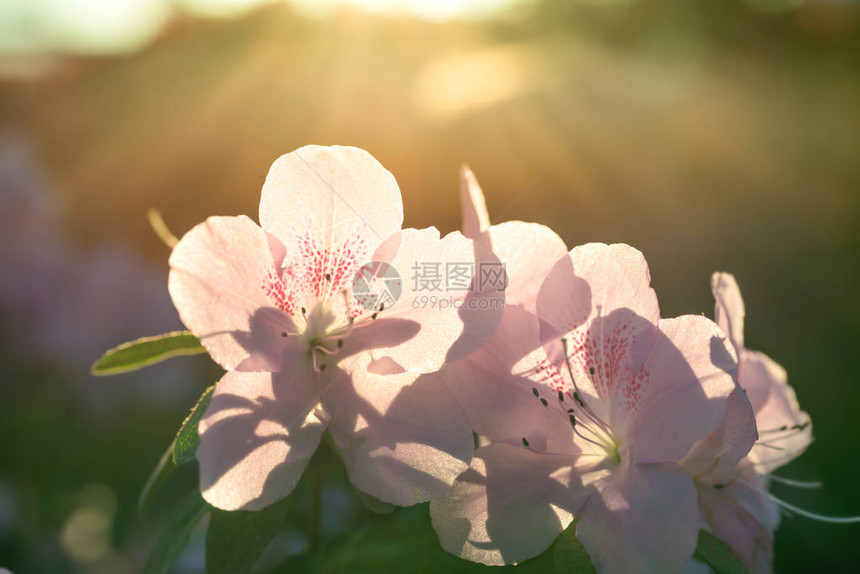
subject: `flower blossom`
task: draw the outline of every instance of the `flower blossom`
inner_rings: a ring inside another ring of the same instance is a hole
[[[473,449],[472,433],[459,407],[445,387],[422,375],[476,349],[497,326],[505,294],[497,289],[475,289],[475,282],[445,293],[444,305],[416,305],[426,281],[405,275],[426,266],[444,273],[451,266],[470,269],[495,261],[487,251],[457,232],[441,237],[435,228],[401,230],[403,214],[400,192],[394,177],[366,152],[357,148],[306,146],[279,158],[271,167],[262,190],[259,226],[247,217],[212,217],[187,232],[171,254],[169,289],[182,320],[226,371],[199,426],[200,442],[197,452],[203,497],[221,509],[257,510],[287,495],[293,489],[327,428],[353,482],[358,489],[395,504],[408,505],[440,496],[468,465]]]
[[[431,503],[431,516],[443,548],[466,559],[492,565],[516,563],[542,553],[575,518],[577,534],[599,572],[679,572],[693,555],[700,521],[695,483],[678,463],[696,442],[712,433],[725,418],[727,398],[735,387],[736,360],[716,324],[698,315],[662,320],[644,257],[627,245],[588,244],[565,253],[562,241],[550,233],[517,254],[515,237],[506,243],[503,226],[535,225],[515,222],[490,227],[481,193],[469,172],[464,173],[464,232],[490,245],[509,273],[508,304],[498,330],[480,349],[442,371],[477,432],[490,441],[476,450],[469,470],[461,475],[448,495]],[[537,288],[518,291],[519,286],[530,285],[527,262],[543,271],[544,281]],[[518,259],[527,279],[520,281]]]
[[[727,273],[713,273],[711,285],[716,304],[714,317],[737,353],[739,387],[731,396],[725,422],[719,429],[698,444],[682,464],[696,479],[700,507],[707,528],[729,545],[752,574],[772,572],[773,550],[773,535],[780,518],[778,504],[767,492],[772,471],[799,456],[812,442],[810,416],[801,411],[793,389],[788,385],[785,370],[763,353],[749,350],[744,346],[744,304],[735,278]]]

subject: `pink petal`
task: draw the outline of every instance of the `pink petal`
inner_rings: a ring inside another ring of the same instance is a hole
[[[539,325],[536,317],[521,307],[509,305],[495,334],[476,352],[464,359],[445,366],[441,372],[449,387],[462,406],[475,432],[498,441],[520,446],[524,437],[533,451],[578,454],[567,412],[557,399],[558,386],[565,381],[547,359],[539,339]],[[548,406],[542,405],[534,390],[547,400]]]
[[[200,481],[203,497],[215,507],[227,510],[258,510],[284,497],[292,491],[316,449],[326,426],[316,411],[316,387],[313,370],[299,362],[291,369],[278,374],[228,372],[217,385],[210,404],[199,425],[200,443],[196,455],[200,465]]]
[[[769,473],[799,456],[812,442],[811,420],[808,414],[801,411],[794,390],[787,384],[787,376],[784,369],[763,353],[744,351],[739,367],[739,382],[746,391],[755,412],[759,433],[759,440],[750,453],[749,457],[755,464],[758,471],[762,473]]]
[[[730,482],[717,488],[704,485],[699,485],[699,498],[703,516],[707,518],[709,530],[716,536],[729,545],[735,554],[744,564],[751,574],[767,574],[773,571],[773,533],[779,521],[779,511],[775,504],[762,495],[737,482]],[[743,479],[762,488],[767,488],[749,467],[744,467],[742,474]]]
[[[272,164],[263,187],[260,208],[260,221],[264,229],[280,238],[288,247],[306,234],[324,246],[342,246],[358,236],[366,240],[372,249],[401,228],[403,216],[402,203],[399,188],[393,176],[368,153],[358,148],[336,146],[326,147],[313,145],[303,147],[280,157]]]
[[[493,252],[505,266],[508,278],[508,286],[505,293],[507,303],[513,305],[521,305],[534,313],[538,294],[543,283],[558,260],[567,254],[567,248],[562,239],[549,228],[540,224],[511,221],[492,226],[487,230],[487,237]]]
[[[419,328],[417,334],[405,341],[377,348],[373,353],[374,358],[391,357],[406,370],[421,373],[436,372],[446,361],[453,361],[474,351],[495,331],[504,309],[504,286],[481,280],[481,273],[488,269],[499,272],[502,268],[498,260],[487,250],[455,231],[441,239],[435,227],[421,230],[408,229],[392,237],[388,244],[381,246],[373,258],[390,263],[402,278],[402,293],[394,304],[378,314],[377,323],[392,318],[414,322]],[[472,281],[454,272],[464,269],[473,275]],[[397,248],[395,253],[388,245]]]
[[[467,469],[474,449],[473,433],[462,412],[438,375],[419,375],[385,367],[375,373],[369,372],[367,361],[362,359],[351,369],[350,376],[346,376],[324,395],[323,403],[332,417],[329,429],[354,487],[380,499],[401,506],[407,506],[440,497],[448,491],[458,475]]]
[[[577,538],[585,547],[597,571],[606,574],[620,574],[654,572],[679,572],[690,559],[696,546],[700,521],[696,489],[691,478],[675,465],[631,465],[616,470],[608,480],[595,483],[598,492],[591,496],[580,514],[576,529]]]
[[[715,308],[715,320],[721,328],[729,337],[732,343],[740,350],[744,345],[744,318],[745,314],[744,305],[738,285],[733,275],[722,272],[717,272],[712,275],[711,286],[716,303]]]
[[[608,245],[593,243],[574,248],[569,255],[569,261],[560,260],[553,269],[540,292],[537,308],[539,317],[556,328],[557,332],[565,334],[589,320],[602,316],[606,316],[617,310],[627,310],[655,324],[659,318],[659,309],[655,292],[650,288],[650,275],[647,264],[641,252],[625,244]]]
[[[469,167],[465,165],[461,169],[460,175],[462,222],[462,232],[464,236],[477,240],[487,229],[491,225],[484,196],[475,176]]]
[[[725,483],[735,474],[737,465],[749,452],[757,438],[755,415],[747,397],[738,384],[728,397],[726,415],[722,424],[711,434],[697,442],[681,463],[684,468],[695,478],[706,477],[710,483]]]
[[[647,265],[641,253],[626,245],[587,244],[573,249],[568,256],[559,260],[541,288],[537,303],[538,316],[543,320],[542,337],[552,362],[563,367],[564,361],[560,341],[563,336],[568,344],[573,374],[585,399],[601,418],[611,418],[612,401],[629,385],[625,378],[639,369],[653,343],[659,312],[656,295],[650,287],[650,277]]]
[[[477,449],[470,469],[461,476],[447,496],[430,504],[432,522],[444,549],[465,559],[490,565],[512,564],[535,556],[547,549],[570,522],[583,503],[589,491],[579,483],[572,467],[573,457],[539,454],[524,448],[498,443]]]
[[[246,360],[243,370],[278,371],[286,342],[279,334],[292,329],[284,314],[275,307],[264,291],[267,279],[275,267],[265,232],[245,216],[234,217],[212,217],[191,229],[173,250],[170,259],[169,292],[184,324],[196,335],[215,361],[228,370],[236,368]]]
[[[675,319],[661,320],[659,324],[660,333],[642,370],[634,380],[639,403],[629,415],[630,424],[625,440],[635,444],[637,461],[643,463],[678,461],[688,453],[695,442],[705,437],[715,430],[725,418],[728,398],[735,388],[736,363],[733,349],[717,325],[703,316],[683,316]]]

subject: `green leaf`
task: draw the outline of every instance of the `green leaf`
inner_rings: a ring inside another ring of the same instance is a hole
[[[193,460],[199,440],[197,428],[199,422],[209,404],[215,385],[206,389],[182,424],[176,436],[162,456],[144,486],[138,501],[138,514],[143,514],[157,491],[160,487],[180,464]]]
[[[284,522],[289,505],[289,498],[285,498],[259,511],[226,511],[213,508],[211,514],[206,541],[206,566],[208,574],[242,574],[250,571],[267,545],[279,530]]]
[[[91,371],[94,375],[108,375],[133,371],[159,362],[175,356],[201,354],[206,352],[196,337],[187,331],[177,331],[151,337],[146,337],[122,344],[108,351],[92,366]]]
[[[569,572],[576,572],[580,574],[596,574],[596,571],[585,548],[578,540],[575,535],[575,526],[577,521],[575,519],[562,533],[553,545],[553,553],[555,569],[556,573]]]
[[[191,532],[209,508],[208,504],[203,500],[199,493],[195,492],[185,500],[176,510],[161,533],[149,557],[145,566],[144,574],[166,574],[179,556],[189,541]]]
[[[492,567],[462,559],[442,549],[430,520],[428,503],[398,509],[392,514],[384,517],[373,517],[362,526],[328,544],[319,555],[313,570],[300,570],[319,574],[378,574],[382,572],[421,574],[508,574],[514,567]]]
[[[703,530],[700,530],[694,557],[711,567],[718,574],[747,574],[747,570],[728,545],[714,535]]]
[[[175,439],[163,454],[144,486],[138,500],[137,510],[139,515],[143,515],[158,488],[161,486],[177,467],[173,457]]]
[[[211,400],[215,385],[212,385],[206,389],[182,424],[173,444],[173,460],[178,465],[188,462],[194,459],[199,440],[198,429],[199,422],[206,410]]]
[[[595,574],[596,571],[586,550],[576,537],[575,533],[577,520],[574,520],[559,536],[549,549],[537,557],[524,561],[515,570],[524,574],[542,574],[550,572],[558,574],[576,573],[581,574]]]

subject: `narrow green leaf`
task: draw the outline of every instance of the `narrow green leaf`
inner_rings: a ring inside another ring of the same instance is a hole
[[[144,486],[139,497],[137,509],[139,515],[143,515],[158,488],[161,486],[177,467],[173,459],[174,441],[169,446],[160,459]]]
[[[284,522],[289,505],[289,498],[285,498],[259,511],[225,511],[213,508],[208,528],[206,542],[206,568],[208,574],[242,574],[250,571],[267,545],[280,529]]]
[[[178,465],[191,461],[194,458],[199,441],[198,429],[198,425],[210,402],[215,386],[214,384],[206,389],[182,424],[173,444],[173,460]]]
[[[122,344],[108,351],[92,366],[91,371],[94,375],[108,375],[133,371],[159,362],[174,356],[202,354],[206,352],[196,337],[187,331],[177,331],[151,337],[146,337]]]
[[[174,513],[161,533],[149,557],[145,566],[144,574],[166,574],[179,556],[189,541],[191,532],[209,508],[208,504],[204,501],[198,492],[194,492],[191,496],[184,500]]]
[[[716,574],[747,574],[747,570],[728,545],[714,535],[703,530],[700,530],[697,545],[694,556],[712,568]]]

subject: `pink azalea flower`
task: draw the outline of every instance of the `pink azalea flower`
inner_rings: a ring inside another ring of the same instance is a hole
[[[590,244],[576,248],[555,263],[532,304],[508,305],[497,332],[451,374],[451,385],[472,420],[475,431],[493,441],[477,449],[469,470],[459,477],[449,495],[431,503],[431,516],[443,547],[464,558],[493,565],[516,563],[541,553],[576,518],[576,534],[600,572],[680,571],[694,552],[700,519],[694,482],[678,463],[696,442],[712,433],[725,418],[727,398],[733,389],[736,361],[715,323],[695,315],[662,321],[643,255],[627,245]],[[545,264],[540,250],[530,256],[537,266]],[[508,269],[512,286],[517,284],[516,273]]]
[[[753,445],[748,457],[759,473],[767,474],[789,462],[804,452],[812,441],[811,420],[808,414],[801,411],[794,391],[788,384],[785,370],[762,352],[748,350],[744,345],[743,331],[745,311],[739,288],[733,276],[727,273],[715,273],[712,277],[712,290],[716,300],[715,319],[736,349],[739,361],[738,380],[752,406],[760,440]]]
[[[711,284],[716,303],[715,318],[738,355],[738,388],[732,393],[725,422],[713,434],[697,444],[682,464],[696,479],[701,511],[708,528],[718,537],[728,543],[751,573],[772,572],[773,548],[773,534],[779,523],[779,511],[776,501],[766,493],[771,472],[800,455],[812,441],[810,417],[800,409],[794,391],[788,384],[785,370],[764,354],[746,349],[743,338],[744,304],[735,278],[727,273],[714,273]]]
[[[279,158],[272,166],[262,190],[259,226],[247,217],[213,217],[186,233],[171,255],[170,293],[184,323],[201,341],[215,361],[227,370],[200,425],[200,443],[197,453],[204,499],[222,509],[259,509],[290,493],[319,443],[322,433],[328,429],[356,487],[391,503],[408,505],[442,495],[468,464],[473,448],[472,432],[447,388],[422,375],[476,349],[497,326],[504,298],[497,289],[469,288],[469,276],[458,272],[456,290],[444,283],[449,268],[476,272],[481,264],[495,262],[487,251],[456,232],[441,238],[436,228],[401,230],[403,213],[400,191],[392,175],[365,151],[356,148],[307,146]],[[426,267],[442,274],[439,280],[416,275]],[[422,298],[434,295],[434,305]]]

